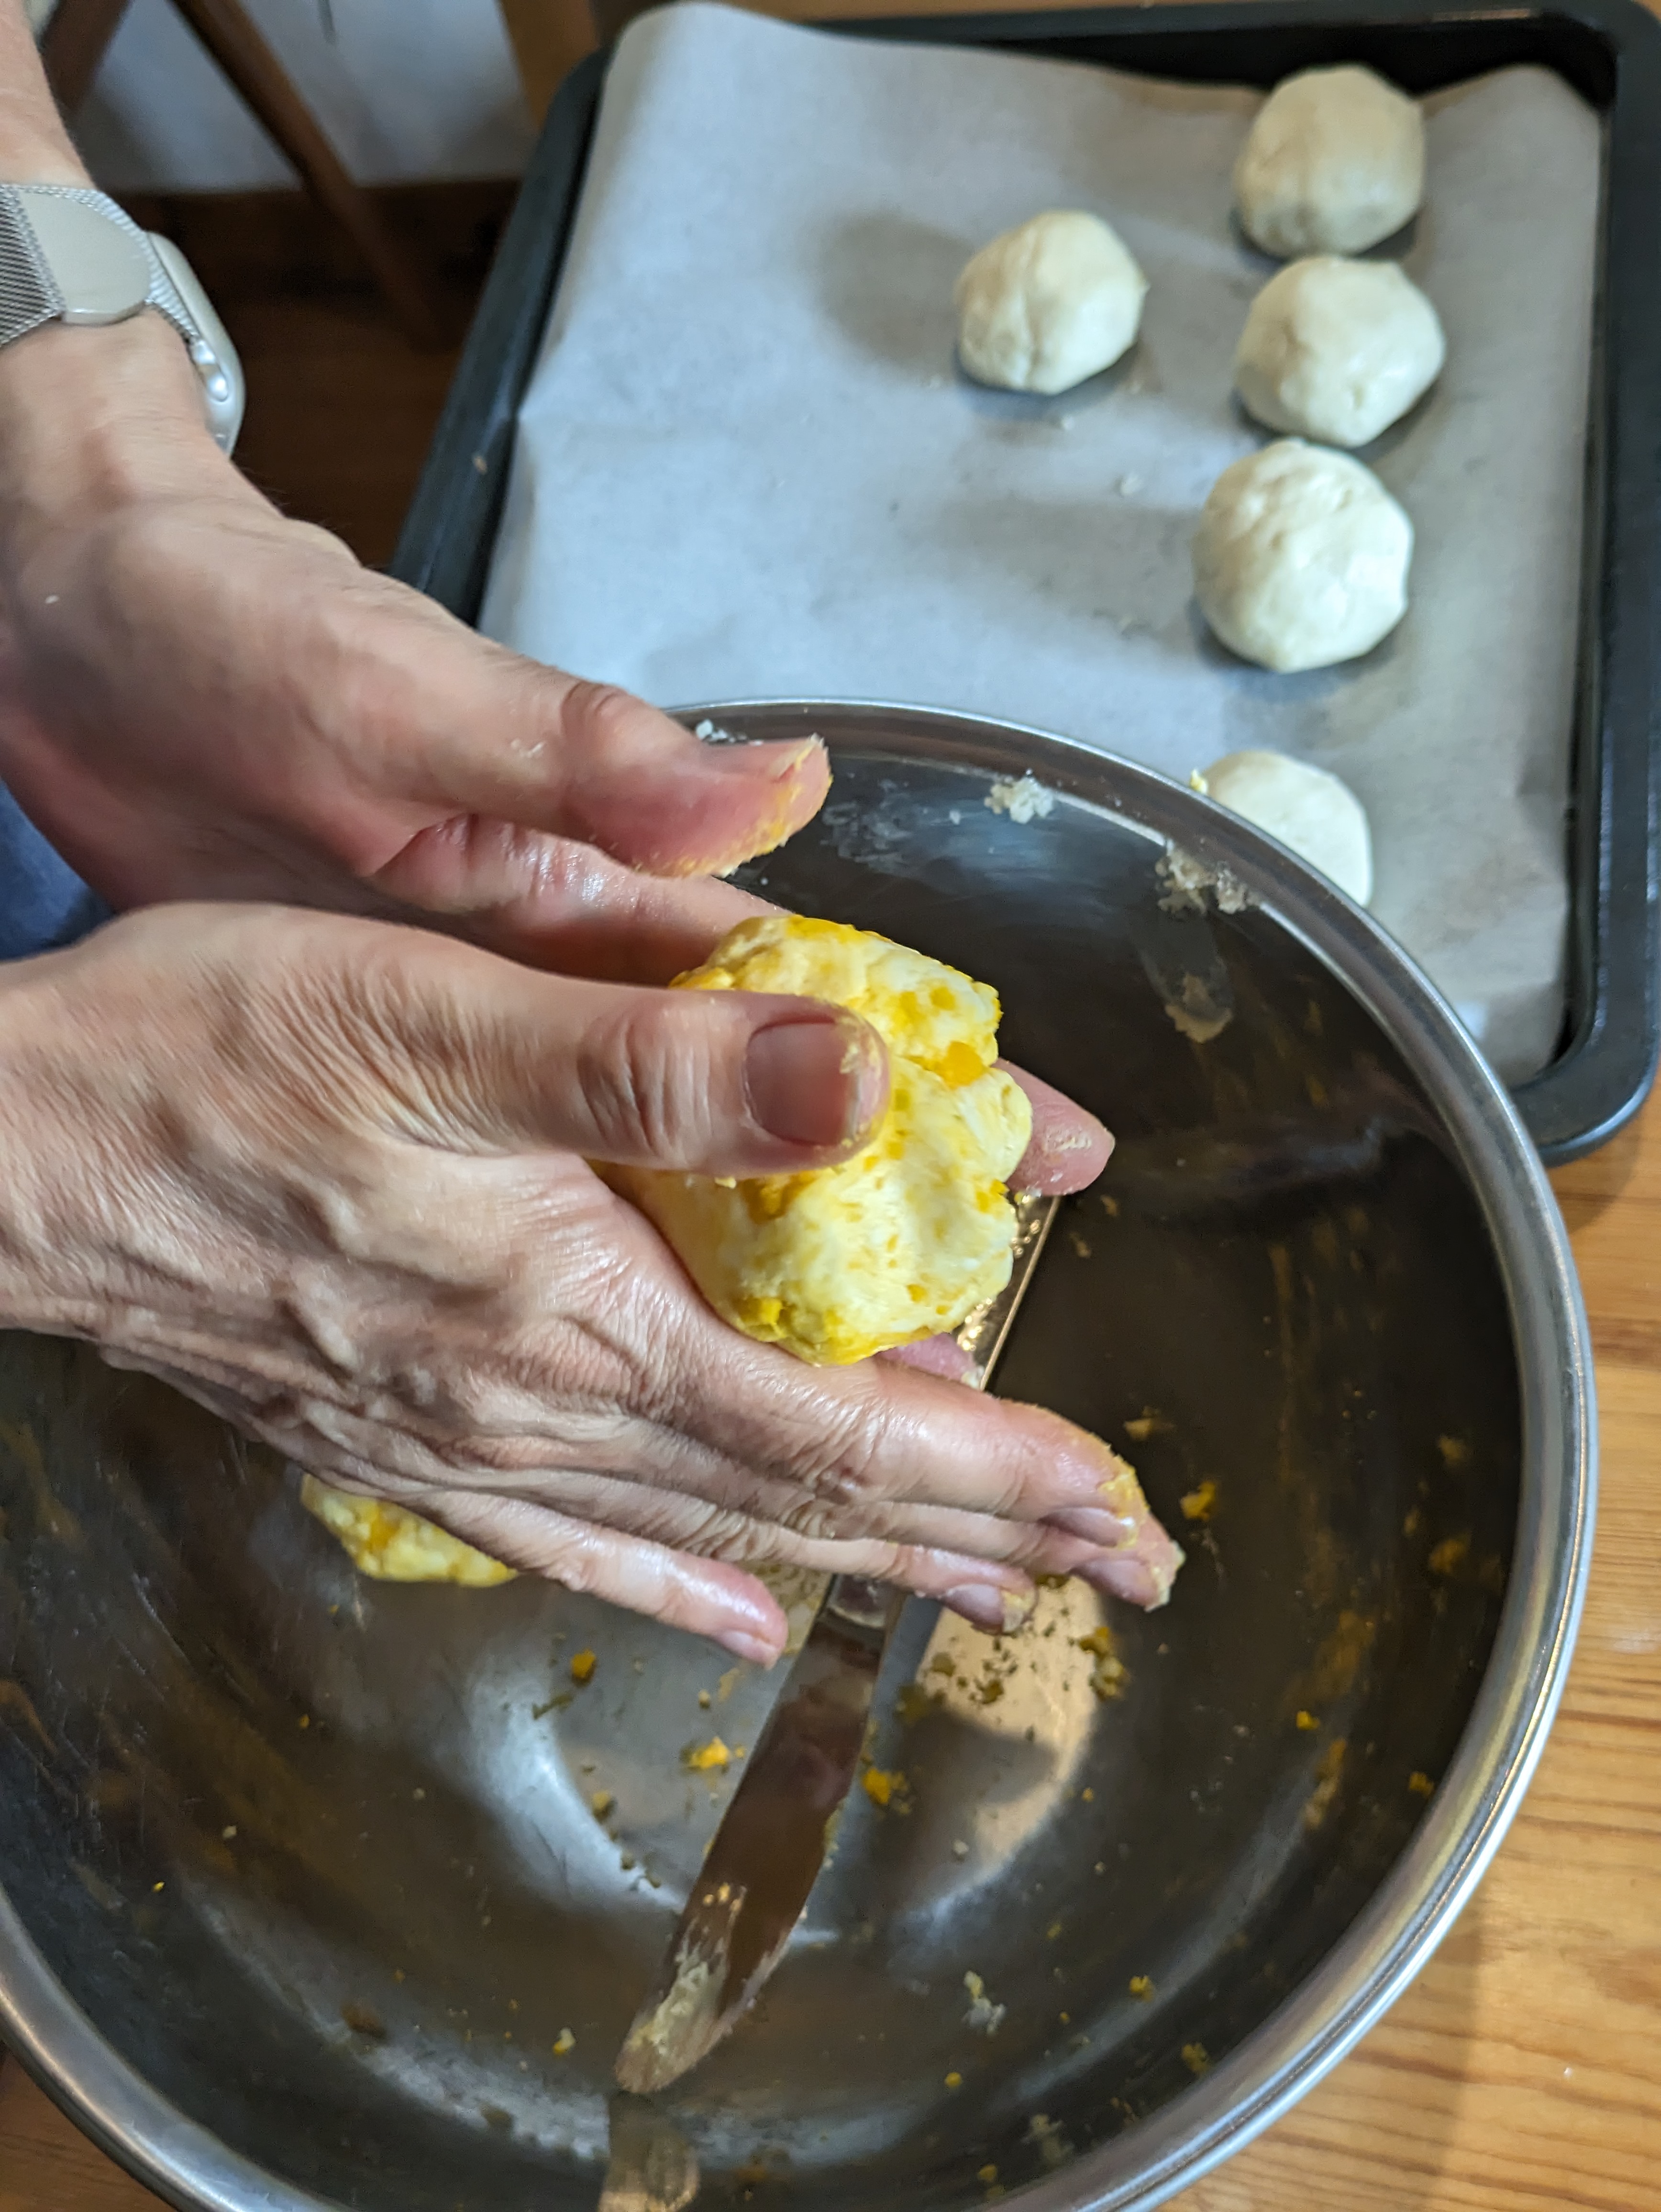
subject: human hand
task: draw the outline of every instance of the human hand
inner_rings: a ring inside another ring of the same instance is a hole
[[[421,595],[364,569],[336,538],[279,514],[211,444],[182,346],[156,317],[101,330],[44,329],[0,355],[0,777],[71,865],[117,908],[180,898],[261,898],[406,920],[422,913],[512,956],[569,971],[665,982],[754,906],[711,873],[776,844],[818,811],[830,779],[819,743],[710,747],[642,702],[538,665],[484,641]]]
[[[182,347],[156,318],[103,330],[45,330],[0,354],[0,777],[79,872],[118,908],[182,898],[255,898],[440,923],[515,957],[586,975],[659,984],[706,957],[718,937],[760,903],[705,873],[778,843],[818,811],[830,779],[821,744],[703,746],[669,718],[622,693],[577,681],[488,644],[420,595],[364,570],[335,538],[281,516],[212,445]],[[1101,1125],[1037,1081],[1013,1070],[1033,1101],[1034,1137],[1015,1185],[1052,1192],[1083,1187],[1101,1170],[1109,1146]]]
[[[786,1635],[780,1609],[740,1563],[776,1559],[895,1580],[995,1630],[1020,1608],[1035,1571],[1069,1572],[1144,1604],[1163,1596],[1174,1555],[1114,1454],[1057,1418],[887,1364],[817,1371],[730,1331],[705,1305],[655,1231],[584,1164],[587,1158],[712,1173],[789,1173],[847,1156],[885,1101],[886,1056],[863,1023],[817,1002],[738,994],[665,993],[544,975],[432,934],[279,908],[160,907],[117,922],[74,950],[0,970],[0,1322],[92,1340],[112,1361],[156,1374],[327,1478],[409,1506],[495,1557],[714,1637],[749,1659],[776,1656]]]

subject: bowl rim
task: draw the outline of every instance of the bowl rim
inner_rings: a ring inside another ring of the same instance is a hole
[[[1046,787],[1193,859],[1204,874],[1227,878],[1344,984],[1397,1048],[1434,1106],[1481,1210],[1496,1254],[1517,1348],[1523,1419],[1518,1536],[1491,1658],[1456,1753],[1403,1852],[1350,1928],[1308,1976],[1228,2057],[1154,2113],[1018,2194],[1032,2212],[1147,2212],[1231,2156],[1307,2093],[1372,2027],[1427,1960],[1472,1893],[1520,1806],[1560,1702],[1584,1605],[1596,1505],[1595,1399],[1589,1331],[1567,1233],[1542,1164],[1506,1090],[1438,989],[1378,923],[1286,848],[1196,791],[1112,754],[1015,722],[877,701],[770,699],[709,702],[675,711],[687,725],[765,722],[768,734],[819,734],[830,748],[1006,776],[1031,775]],[[40,2086],[101,2148],[182,2212],[332,2212],[326,2200],[277,2179],[179,2112],[110,2045],[53,1975],[0,1884],[0,2035]]]

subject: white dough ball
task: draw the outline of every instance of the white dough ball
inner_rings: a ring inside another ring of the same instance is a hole
[[[1433,383],[1445,359],[1445,337],[1433,306],[1395,264],[1322,256],[1297,261],[1277,273],[1252,302],[1233,366],[1236,387],[1248,412],[1267,427],[1346,447],[1366,444],[1407,412]]]
[[[1406,514],[1369,469],[1346,455],[1290,439],[1278,441],[1228,466],[1217,479],[1206,501],[1192,546],[1196,593],[1202,611],[1218,638],[1241,657],[1282,673],[1350,660],[1371,649],[1396,626],[1405,611],[1414,530]]]
[[[1366,810],[1353,792],[1338,777],[1307,763],[1269,750],[1243,750],[1226,756],[1193,780],[1196,788],[1285,844],[1360,905],[1368,902],[1373,885],[1371,836]]]
[[[1425,161],[1423,121],[1418,104],[1365,68],[1349,65],[1303,71],[1276,86],[1256,117],[1236,166],[1233,185],[1241,222],[1249,236],[1265,251],[1286,258],[1317,252],[1358,253],[1396,232],[1417,210],[1423,198]]]
[[[956,284],[959,356],[967,373],[984,384],[1047,394],[1064,392],[1117,361],[1135,339],[1148,281],[1110,227],[1095,216],[1080,211],[1051,211],[1038,215],[982,247],[965,265]]]

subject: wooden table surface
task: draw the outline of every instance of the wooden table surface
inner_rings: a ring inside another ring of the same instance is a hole
[[[1555,1177],[1581,1270],[1597,1353],[1601,1408],[1602,1492],[1588,1609],[1561,1713],[1528,1799],[1482,1887],[1416,1984],[1366,2040],[1305,2101],[1228,2165],[1175,2201],[1183,2212],[1647,2212],[1661,2208],[1661,1093],[1634,1124],[1601,1152]],[[0,2076],[0,2212],[153,2212],[157,2201],[88,2146],[9,2061]]]

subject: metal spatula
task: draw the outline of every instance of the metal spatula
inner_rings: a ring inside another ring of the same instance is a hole
[[[616,2078],[625,2091],[648,2096],[668,2087],[713,2050],[751,2004],[782,1955],[822,1865],[834,1822],[855,1779],[879,1672],[904,1596],[899,1593],[853,1577],[831,1581],[818,1616],[709,1847],[653,1990],[637,2015],[616,2063]],[[1019,1223],[1012,1275],[1006,1290],[964,1323],[957,1338],[972,1363],[964,1381],[985,1389],[1048,1237],[1060,1200],[1029,1195],[1016,1200]]]

